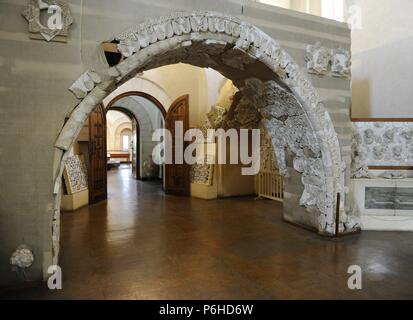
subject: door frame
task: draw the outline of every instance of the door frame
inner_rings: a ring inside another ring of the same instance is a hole
[[[114,104],[118,101],[126,97],[133,96],[137,96],[142,97],[150,101],[155,104],[155,105],[160,111],[161,112],[164,119],[165,121],[167,113],[166,110],[160,101],[153,96],[147,93],[139,91],[127,91],[121,94],[120,94],[112,99],[106,106],[107,110],[113,107]]]
[[[106,113],[104,105],[101,103],[96,105],[92,112],[92,113],[99,109],[102,114],[103,122],[103,146],[104,150],[103,154],[105,158],[104,160],[105,166],[104,182],[105,186],[105,194],[102,196],[96,197],[95,194],[94,182],[95,172],[92,167],[93,149],[92,143],[93,129],[91,125],[91,121],[90,114],[88,119],[89,135],[88,147],[89,151],[88,157],[89,167],[88,177],[89,193],[89,205],[98,203],[107,199],[107,124]]]
[[[150,101],[158,108],[162,115],[164,122],[164,128],[167,114],[166,110],[163,105],[158,99],[151,95],[147,93],[140,91],[127,91],[118,95],[111,100],[106,106],[105,110],[108,111],[111,109],[114,110],[118,109],[118,111],[124,112],[128,114],[131,118],[135,118],[137,123],[137,129],[139,138],[137,141],[137,147],[139,151],[139,156],[138,154],[137,158],[140,164],[141,162],[140,141],[140,131],[139,122],[137,118],[133,114],[133,113],[128,110],[121,108],[123,107],[119,107],[113,106],[116,102],[124,98],[132,96],[137,96],[142,97]],[[138,166],[138,180],[142,180],[140,169],[140,166]],[[165,176],[165,169],[163,169],[163,181]],[[164,183],[162,183],[162,187],[164,188]]]
[[[175,99],[168,110],[167,114],[165,118],[165,129],[168,129],[168,118],[173,112],[175,108],[179,107],[179,103],[184,100],[186,103],[186,120],[184,123],[183,134],[185,135],[186,131],[189,130],[190,125],[189,110],[189,95],[185,94]],[[183,164],[184,168],[184,176],[185,186],[183,194],[177,194],[175,195],[190,196],[190,188],[191,184],[190,179],[190,166],[184,162]],[[173,164],[165,164],[165,171],[164,178],[165,184],[164,189],[166,194],[175,194],[174,192],[169,190],[168,180],[168,176],[170,168]],[[187,146],[188,146],[189,142],[183,140],[183,151],[184,153]],[[176,158],[172,154],[172,159]],[[172,137],[173,142],[175,137]]]
[[[123,113],[131,119],[131,121],[135,120],[136,122],[137,130],[135,137],[132,138],[136,139],[136,145],[137,153],[136,164],[137,176],[137,180],[141,180],[140,167],[141,160],[140,143],[140,127],[138,119],[137,119],[133,113],[128,110],[121,107],[113,106],[114,107],[106,108],[105,112],[105,116],[106,115],[108,111],[117,111]],[[107,127],[106,125],[106,129],[107,131]],[[107,145],[107,140],[106,143]]]

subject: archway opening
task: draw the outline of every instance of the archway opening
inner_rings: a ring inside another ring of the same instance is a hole
[[[132,135],[134,138],[131,142],[131,166],[133,175],[135,179],[142,180],[163,179],[163,167],[155,164],[152,159],[152,150],[155,144],[152,140],[152,136],[155,131],[164,127],[166,111],[164,105],[152,95],[148,93],[139,91],[126,91],[128,89],[120,88],[119,93],[115,93],[103,100],[103,105],[107,111],[114,110],[121,111],[127,113],[132,120]]]
[[[342,197],[340,216],[337,220],[335,214],[336,194],[344,192],[343,163],[341,159],[339,143],[328,113],[324,109],[315,89],[285,51],[281,49],[278,43],[257,28],[235,18],[215,13],[201,12],[182,13],[140,24],[117,37],[118,49],[126,59],[117,65],[108,69],[102,69],[99,76],[94,79],[93,89],[78,89],[79,83],[75,84],[73,91],[81,98],[85,97],[75,110],[62,132],[56,144],[57,149],[67,152],[79,130],[79,123],[89,114],[92,109],[116,88],[142,72],[166,65],[177,63],[185,63],[204,68],[213,68],[233,82],[241,92],[237,100],[243,105],[250,104],[248,116],[259,117],[261,125],[268,131],[281,174],[287,176],[286,187],[289,195],[284,206],[284,219],[317,230],[320,234],[333,235],[336,228],[343,234],[357,230],[357,224],[344,208],[345,196]],[[245,121],[245,116],[237,116],[233,110],[234,118]],[[55,258],[59,244],[55,241]],[[58,206],[55,219],[58,214]]]

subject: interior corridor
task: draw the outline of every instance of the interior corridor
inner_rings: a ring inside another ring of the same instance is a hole
[[[413,277],[411,271],[413,257],[410,250],[413,239],[413,233],[364,232],[360,235],[334,240],[324,238],[281,221],[281,205],[275,202],[247,197],[206,201],[197,199],[164,195],[159,182],[143,182],[134,180],[128,167],[123,164],[120,169],[108,172],[108,201],[70,213],[62,213],[61,254],[61,266],[63,274],[63,291],[51,291],[45,288],[18,290],[6,293],[6,298],[93,299],[287,299],[398,298],[413,298]],[[363,291],[352,291],[347,288],[347,267],[357,264],[363,268]]]

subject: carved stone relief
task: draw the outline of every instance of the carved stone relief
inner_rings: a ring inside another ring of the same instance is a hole
[[[191,183],[197,184],[208,185],[208,186],[212,185],[213,181],[213,175],[214,165],[212,164],[208,164],[208,159],[205,159],[205,162],[202,164],[195,164],[191,166]]]
[[[315,43],[317,44],[307,46],[307,52],[306,56],[307,68],[309,72],[321,75],[323,74],[327,74],[331,58],[331,51],[328,47],[323,47],[320,42]]]
[[[25,17],[29,24],[29,29],[30,37],[34,39],[44,39],[47,41],[56,41],[65,42],[67,37],[69,29],[73,22],[72,15],[68,4],[60,0],[29,0],[29,3],[21,14]],[[48,12],[51,15],[45,26],[41,20],[41,13],[43,10]]]
[[[359,147],[362,143],[363,139],[361,135],[358,131],[353,122],[352,124],[352,142],[351,149],[352,153],[351,176],[353,178],[368,178],[370,177],[367,163],[365,158]],[[370,137],[370,132],[369,135]]]
[[[261,141],[260,152],[260,170],[274,171],[278,171],[277,160],[276,160],[272,142],[271,138],[266,130],[263,126],[261,126],[260,131],[261,136],[260,141]]]
[[[212,185],[213,181],[214,162],[213,159],[208,158],[207,154],[203,160],[202,158],[203,163],[197,163],[191,166],[191,183],[206,185]],[[226,117],[227,113],[226,109],[219,106],[213,106],[210,111],[205,117],[204,121],[200,129],[203,133],[205,140],[207,137],[207,133],[208,129],[221,128]]]
[[[78,99],[82,99],[86,97],[89,92],[95,88],[96,84],[102,83],[101,82],[101,78],[98,73],[92,70],[88,70],[79,77],[72,85],[69,89]]]
[[[17,267],[23,269],[29,268],[33,263],[34,261],[34,256],[32,251],[25,245],[21,245],[14,251],[10,259],[10,264],[15,267]]]
[[[361,177],[355,173],[360,162],[367,166],[413,166],[413,123],[405,122],[355,122],[353,126],[355,129],[353,133],[353,177]]]
[[[329,75],[335,77],[348,78],[351,74],[351,55],[349,51],[341,48],[333,49],[322,46],[320,42],[315,43],[317,44],[312,45],[308,45],[306,49],[307,51],[305,59],[307,63],[307,68],[309,73],[313,73],[319,75]]]
[[[349,51],[340,48],[338,49],[333,49],[332,51],[331,68],[332,75],[336,77],[341,77],[346,78],[350,76],[351,74],[351,56]]]

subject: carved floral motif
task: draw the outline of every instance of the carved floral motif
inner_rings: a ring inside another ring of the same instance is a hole
[[[29,24],[29,31],[34,39],[39,39],[34,34],[39,34],[47,41],[51,41],[58,37],[60,41],[66,41],[64,40],[68,35],[69,29],[73,22],[72,15],[68,4],[60,0],[30,0],[28,4],[21,14],[25,17]],[[56,25],[52,29],[48,26],[43,25],[40,20],[40,15],[42,10],[48,10],[58,17],[53,20]]]
[[[14,251],[10,259],[10,264],[13,266],[23,269],[29,268],[33,263],[34,261],[34,256],[31,250],[25,245],[21,245]]]
[[[353,132],[354,147],[354,151],[357,156],[357,159],[353,152],[353,163],[359,159],[362,159],[366,166],[413,166],[413,123],[393,122],[356,122],[354,125],[355,131]]]

